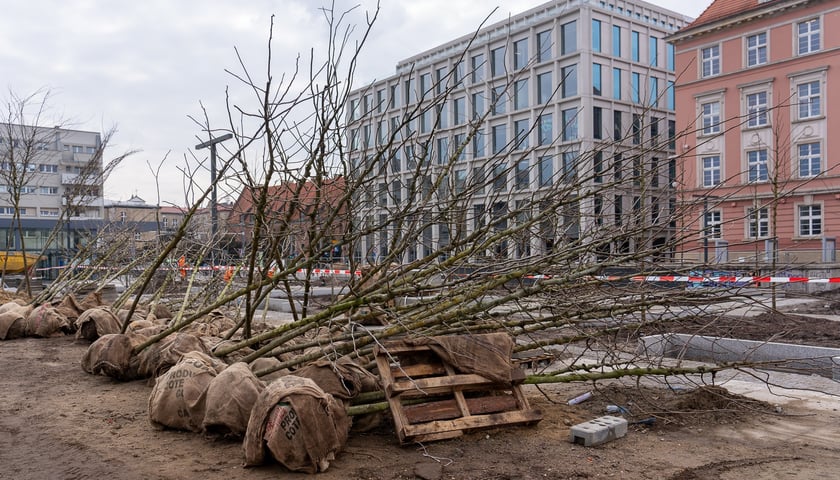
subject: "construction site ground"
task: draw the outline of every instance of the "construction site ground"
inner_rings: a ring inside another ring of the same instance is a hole
[[[387,414],[377,429],[364,433],[352,433],[345,448],[325,473],[316,474],[319,479],[579,479],[602,478],[631,479],[821,479],[836,476],[840,445],[840,384],[827,378],[791,373],[749,371],[661,381],[556,384],[525,387],[532,405],[542,410],[544,419],[536,425],[474,432],[454,440],[400,446]],[[277,464],[244,469],[241,440],[153,428],[148,421],[149,381],[118,382],[107,377],[87,375],[79,366],[87,345],[70,337],[0,341],[0,479],[184,479],[189,480],[302,478],[311,476],[289,473]],[[840,347],[840,309],[831,296],[805,300],[783,299],[779,310],[806,316],[750,316],[760,320],[739,322],[745,338]],[[570,426],[604,415],[606,404],[622,405],[631,424],[626,436],[594,448],[569,443]],[[570,407],[566,401],[589,390],[594,394],[588,401]],[[725,331],[703,333],[736,336],[740,333],[729,324]]]

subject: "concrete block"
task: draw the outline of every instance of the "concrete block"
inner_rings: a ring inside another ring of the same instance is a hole
[[[573,426],[570,431],[570,442],[586,446],[593,446],[605,443],[625,436],[627,432],[628,424],[626,419],[613,416],[604,416]]]

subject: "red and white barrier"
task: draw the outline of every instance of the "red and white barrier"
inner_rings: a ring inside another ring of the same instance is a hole
[[[639,275],[630,277],[618,276],[596,276],[591,278],[601,281],[613,282],[617,281],[650,282],[697,283],[737,284],[778,283],[798,283],[823,284],[840,283],[840,277],[821,278],[786,276],[729,276],[725,275],[707,276],[688,275],[684,276],[676,275]],[[361,270],[340,269],[328,269],[316,268],[311,270],[311,275],[322,276],[330,275],[349,276],[362,276]],[[196,270],[201,271],[223,271],[234,270],[238,267],[232,265],[218,266],[180,267],[176,266],[160,267],[164,269],[190,271]],[[98,267],[79,264],[76,268],[102,270],[117,270],[117,268],[107,267]],[[523,277],[537,280],[554,278],[550,275],[536,274]],[[38,268],[34,270],[38,271],[60,270],[70,267],[66,265],[52,267]],[[299,269],[296,274],[303,275],[307,273],[307,269]]]
[[[822,278],[800,277],[762,276],[635,276],[629,277],[607,276],[600,276],[595,279],[607,281],[629,280],[637,282],[663,282],[694,283],[711,282],[725,284],[773,283],[840,283],[840,277]]]

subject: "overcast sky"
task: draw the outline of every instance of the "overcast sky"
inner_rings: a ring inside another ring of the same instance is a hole
[[[227,87],[236,96],[244,94],[238,83],[225,69],[241,72],[234,46],[254,72],[263,76],[270,16],[275,13],[274,78],[293,70],[296,55],[325,45],[325,23],[317,0],[249,0],[245,2],[218,0],[149,0],[130,2],[104,0],[0,0],[0,80],[6,83],[0,93],[5,106],[11,91],[20,97],[42,89],[50,90],[50,116],[75,129],[103,132],[112,128],[117,129],[105,159],[130,150],[141,150],[127,159],[105,184],[105,198],[124,201],[135,193],[150,203],[157,203],[157,190],[148,163],[156,165],[166,158],[160,180],[161,203],[184,204],[181,170],[186,157],[207,158],[208,150],[194,151],[202,131],[189,116],[203,118],[202,105],[214,123],[225,121],[224,101]],[[382,0],[379,16],[359,64],[357,85],[393,74],[398,61],[473,31],[496,6],[490,24],[541,4],[545,0]],[[692,17],[698,16],[713,0],[648,0],[653,3]],[[361,3],[350,19],[354,23],[364,22],[363,12],[376,6],[373,0],[335,0],[339,10]]]

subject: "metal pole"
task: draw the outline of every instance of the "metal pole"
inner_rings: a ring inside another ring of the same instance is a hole
[[[211,196],[210,206],[211,212],[211,241],[215,242],[218,228],[217,190],[216,180],[216,145],[233,137],[233,134],[227,134],[209,140],[194,147],[198,150],[209,147],[210,149],[210,168]]]
[[[217,190],[216,185],[216,145],[215,143],[210,146],[210,175],[212,188],[210,205],[211,207],[211,239],[215,240],[218,228]]]
[[[703,239],[704,253],[704,265],[708,265],[709,260],[708,257],[708,253],[709,243],[708,239],[709,235],[708,216],[708,198],[704,196],[703,209],[703,231],[704,235]]]

